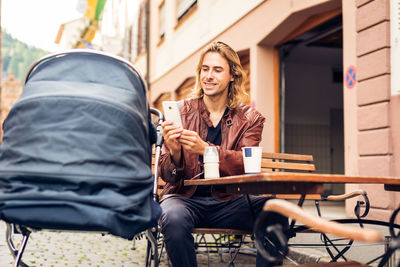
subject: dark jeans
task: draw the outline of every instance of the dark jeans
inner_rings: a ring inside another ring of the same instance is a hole
[[[251,231],[254,224],[248,203],[244,197],[239,197],[229,201],[218,201],[211,197],[194,197],[190,198],[176,197],[170,197],[161,202],[162,214],[160,220],[161,231],[164,237],[167,253],[174,267],[193,267],[197,266],[194,244],[194,239],[191,233],[194,228],[198,227],[221,228],[230,228]],[[269,198],[250,196],[252,207],[256,216],[260,213],[265,202]],[[285,230],[287,229],[288,219],[275,213],[276,216],[271,216],[271,224],[281,224]],[[261,267],[274,266],[280,264],[267,262],[261,255],[257,254],[256,266]]]

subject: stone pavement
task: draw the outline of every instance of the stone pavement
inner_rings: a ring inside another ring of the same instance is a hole
[[[31,234],[30,238],[23,257],[24,262],[30,266],[99,266],[144,266],[145,250],[145,246],[137,246],[137,250],[132,250],[133,242],[109,235],[103,236],[99,233],[67,232],[61,232],[39,231]],[[0,266],[12,266],[12,257],[8,249],[7,245],[4,241],[0,243]],[[5,235],[5,224],[1,221],[0,230],[0,235]]]
[[[134,242],[113,236],[99,233],[65,232],[39,231],[31,234],[30,238],[23,257],[24,262],[30,266],[63,267],[69,266],[120,267],[141,267],[145,266],[146,240],[144,237],[139,240],[135,240],[135,246],[132,246]],[[0,267],[12,266],[13,259],[8,249],[5,239],[5,222],[0,222],[0,256]],[[235,266],[240,267],[246,267],[255,266],[255,257],[240,255],[235,262]],[[221,262],[219,257],[214,254],[210,258],[211,266],[226,266],[228,263]],[[206,255],[198,255],[199,267],[208,266]],[[168,266],[168,261],[164,252],[164,256],[159,266],[164,267]],[[16,238],[15,245],[19,244],[20,239]],[[227,261],[226,255],[223,257]]]
[[[23,257],[25,263],[31,266],[61,267],[70,266],[79,266],[123,267],[140,267],[145,266],[146,241],[145,237],[134,242],[123,239],[110,235],[103,235],[99,233],[67,232],[60,232],[40,231],[32,233]],[[291,248],[290,257],[300,263],[325,262],[330,260],[325,249],[303,248]],[[360,261],[365,262],[365,256],[370,256],[377,255],[383,252],[383,245],[368,246],[362,246],[364,247],[352,248],[348,258]],[[0,220],[0,267],[12,266],[12,257],[5,241],[5,223]],[[328,218],[340,218],[344,213],[344,205],[339,206],[325,206],[323,209]],[[246,267],[255,266],[255,256],[239,255],[235,261],[235,267]],[[302,234],[290,240],[290,243],[313,243],[319,241],[319,235],[307,234]],[[222,263],[218,255],[212,254],[210,258],[210,266],[227,266],[228,255],[224,255]],[[199,267],[203,267],[208,266],[207,261],[207,255],[201,253],[198,257]],[[160,267],[165,267],[169,266],[165,252]],[[314,207],[305,205],[305,208],[312,212],[316,212]],[[285,261],[285,264],[294,264],[289,261]],[[14,244],[18,244],[20,240],[16,239]],[[386,229],[384,235],[388,234]]]

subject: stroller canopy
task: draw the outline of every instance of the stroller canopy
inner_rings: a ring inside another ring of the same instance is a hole
[[[0,148],[0,218],[8,222],[20,224],[30,227],[43,229],[107,231],[115,235],[130,239],[139,232],[156,224],[160,213],[160,207],[152,201],[151,143],[153,138],[145,86],[140,76],[129,63],[119,58],[90,50],[73,50],[48,56],[40,60],[28,71],[22,96],[13,106],[3,125],[3,141]]]

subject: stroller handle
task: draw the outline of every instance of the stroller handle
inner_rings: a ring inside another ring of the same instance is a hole
[[[162,127],[161,125],[164,120],[164,116],[163,116],[162,112],[157,109],[150,107],[150,113],[155,115],[158,116],[158,122],[156,128],[157,137],[156,142],[156,147],[161,147],[163,143],[162,131]]]
[[[152,115],[153,114],[157,116],[158,116],[159,120],[159,123],[163,121],[164,121],[164,117],[162,112],[155,108],[150,107],[150,111]]]
[[[156,147],[154,163],[154,174],[153,197],[154,201],[158,203],[159,199],[157,192],[158,188],[158,178],[159,160],[161,152],[161,147],[163,143],[162,128],[161,124],[164,120],[164,116],[163,116],[162,112],[157,109],[150,107],[150,113],[155,115],[158,116],[158,122],[156,128],[157,137],[156,142]]]

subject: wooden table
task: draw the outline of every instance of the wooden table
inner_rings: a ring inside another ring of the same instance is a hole
[[[323,194],[323,184],[342,184],[346,183],[351,184],[385,184],[385,190],[400,191],[400,177],[359,176],[339,175],[326,174],[308,173],[274,172],[246,175],[240,175],[217,178],[189,180],[184,181],[184,186],[197,185],[211,185],[224,187],[227,193],[244,194]]]
[[[386,190],[400,191],[400,177],[378,177],[339,175],[308,173],[270,172],[250,175],[240,175],[209,179],[204,179],[188,180],[184,181],[184,186],[197,185],[207,185],[220,186],[224,188],[225,192],[239,194],[300,194],[301,196],[298,205],[301,206],[306,196],[310,194],[323,194],[323,185],[327,183],[332,184],[384,184]],[[387,225],[393,230],[394,224],[390,221]],[[293,229],[296,220],[292,220],[290,229]],[[396,249],[391,249],[388,253],[389,257]],[[334,248],[339,252],[340,248]]]

